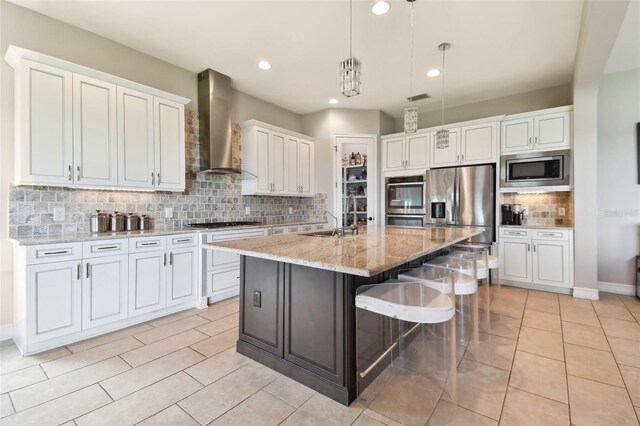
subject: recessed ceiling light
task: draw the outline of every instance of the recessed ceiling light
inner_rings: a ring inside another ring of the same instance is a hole
[[[432,69],[428,71],[427,74],[428,77],[435,77],[439,75],[441,73],[439,69]]]
[[[263,70],[268,70],[271,68],[271,64],[269,62],[265,61],[261,61],[258,63],[258,67]]]
[[[378,1],[373,5],[371,10],[374,15],[383,15],[387,13],[390,9],[390,4],[386,1]]]
[[[334,98],[333,98],[329,100],[329,103],[332,104],[337,104],[338,102],[338,100]]]

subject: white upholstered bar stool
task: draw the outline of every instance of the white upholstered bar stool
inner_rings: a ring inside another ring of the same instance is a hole
[[[423,282],[392,280],[377,284],[361,286],[356,291],[355,303],[356,309],[356,338],[358,393],[364,403],[375,403],[376,399],[391,397],[422,405],[423,400],[415,395],[416,388],[410,384],[417,380],[436,386],[444,387],[451,373],[455,371],[457,363],[454,288],[452,273],[446,270],[439,270],[439,277],[431,276],[432,287]],[[363,394],[367,386],[380,374],[379,380],[388,377],[394,382],[381,390],[378,384],[371,387],[377,390]],[[434,338],[434,333],[424,333],[424,327],[440,326],[446,329],[442,338]],[[420,411],[420,406],[415,406],[411,410]],[[387,374],[380,373],[387,369],[391,371]],[[397,393],[407,392],[406,397]]]

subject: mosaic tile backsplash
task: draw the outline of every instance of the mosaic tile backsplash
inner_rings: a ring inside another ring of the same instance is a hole
[[[317,194],[312,198],[257,196],[241,196],[241,180],[229,176],[195,173],[199,166],[199,141],[197,112],[186,111],[186,193],[85,190],[62,188],[24,186],[11,188],[9,196],[9,233],[11,237],[48,235],[89,232],[89,216],[98,209],[108,211],[134,212],[151,215],[154,219],[154,228],[161,229],[180,227],[192,222],[247,220],[273,224],[324,220],[323,212],[326,208],[326,194]],[[234,123],[232,132],[233,142],[233,163],[239,166],[241,161],[240,126]],[[65,221],[53,222],[53,212],[56,207],[65,207]],[[165,208],[173,208],[173,218],[165,219]],[[245,215],[245,206],[250,206],[251,215]],[[293,214],[289,214],[289,208],[293,208]]]
[[[548,193],[502,193],[500,197],[500,204],[521,204],[522,208],[526,209],[525,216],[525,225],[538,226],[573,226],[574,209],[573,192],[550,192]],[[559,208],[565,208],[565,213],[563,217],[559,214]]]

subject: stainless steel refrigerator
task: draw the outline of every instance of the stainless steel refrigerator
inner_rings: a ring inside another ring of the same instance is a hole
[[[426,195],[428,206],[426,223],[448,226],[463,226],[484,228],[484,232],[472,238],[472,241],[490,244],[495,241],[495,165],[480,165],[427,170]]]

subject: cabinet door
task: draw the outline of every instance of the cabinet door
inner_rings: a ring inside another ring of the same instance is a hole
[[[534,117],[534,149],[542,149],[570,148],[571,132],[571,112],[560,112],[562,113],[547,114]]]
[[[156,252],[129,254],[129,310],[130,316],[151,312],[166,307],[166,302],[165,294],[166,288],[166,273],[167,256],[165,252]]]
[[[500,270],[501,277],[510,280],[525,282],[532,282],[531,248],[531,244],[529,240],[523,239],[510,239],[504,238],[500,243],[500,259],[501,263]]]
[[[103,186],[113,187],[118,184],[117,169],[117,139],[116,130],[117,126],[116,109],[116,86],[102,81],[77,74],[73,74],[73,87],[74,164],[75,183],[80,185]]]
[[[214,295],[221,292],[228,292],[235,289],[238,292],[240,280],[240,268],[236,267],[228,270],[215,270],[208,273],[208,278],[207,286],[208,296]]]
[[[121,255],[88,259],[83,262],[82,305],[82,328],[85,329],[127,319],[128,279],[128,255]]]
[[[184,191],[185,187],[185,159],[184,120],[184,106],[178,103],[159,98],[154,98],[154,122],[155,176],[155,185],[157,189],[174,190]]]
[[[15,111],[16,117],[15,138],[16,160],[15,184],[52,185],[68,185],[72,184],[73,148],[72,107],[72,73],[39,63],[23,60],[16,79],[16,100]]]
[[[257,156],[257,189],[262,192],[271,192],[271,173],[269,168],[271,161],[271,132],[259,128],[255,128],[255,132]]]
[[[487,123],[478,125],[462,127],[462,145],[461,160],[462,164],[472,164],[495,163],[497,159],[496,150],[497,152],[497,123]]]
[[[403,136],[402,138],[383,140],[383,163],[384,171],[391,170],[404,170],[404,165],[405,155],[404,151],[405,147],[405,139]]]
[[[197,287],[198,265],[198,246],[172,250],[169,254],[169,265],[167,279],[167,306],[170,306],[195,300],[198,296]]]
[[[291,264],[285,264],[284,321],[284,358],[292,363],[338,384],[342,384],[344,367],[344,346],[343,275],[332,271],[322,270]]]
[[[449,141],[448,145],[440,147],[437,143],[436,135],[437,131],[431,134],[431,150],[430,167],[439,167],[454,166],[460,164],[460,129],[449,129]]]
[[[153,97],[149,95],[129,89],[117,86],[118,158],[118,186],[153,189],[155,180],[153,121]]]
[[[299,176],[300,172],[299,155],[299,143],[298,139],[291,137],[287,137],[285,142],[286,146],[286,170],[287,174],[286,179],[286,188],[287,192],[294,194],[300,193],[300,189]]]
[[[27,333],[35,341],[40,341],[67,335],[81,330],[81,292],[80,261],[69,261],[67,262],[57,262],[31,266],[27,267]]]
[[[533,148],[533,118],[529,117],[524,118],[503,120],[501,123],[501,152],[502,154],[510,152],[525,151]]]
[[[418,169],[423,170],[429,167],[428,157],[429,147],[429,134],[425,134],[421,135],[409,136],[406,139],[406,169]]]
[[[281,193],[286,192],[286,175],[285,171],[286,159],[286,137],[285,135],[273,132],[270,139],[270,145],[269,170],[271,178],[270,180],[273,186],[273,192],[277,192]]]
[[[533,252],[533,283],[552,285],[558,287],[569,287],[569,243],[567,242],[540,240],[532,240]]]
[[[298,181],[301,188],[300,193],[304,195],[314,195],[314,175],[315,171],[314,166],[314,146],[312,142],[301,140],[300,139],[298,149],[298,171],[299,169]]]

